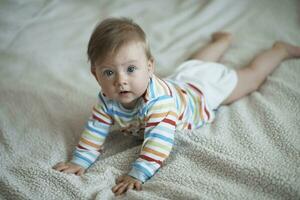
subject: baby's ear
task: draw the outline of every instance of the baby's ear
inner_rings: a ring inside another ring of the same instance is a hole
[[[152,76],[152,75],[154,72],[155,67],[155,63],[153,58],[150,58],[148,61],[148,70],[151,76]]]
[[[91,66],[91,73],[95,76],[96,75],[96,71],[94,66]]]
[[[98,82],[98,80],[96,74],[96,67],[95,66],[91,66],[91,72]]]

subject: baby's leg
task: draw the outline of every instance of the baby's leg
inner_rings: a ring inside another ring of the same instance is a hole
[[[217,32],[212,35],[212,39],[210,43],[209,43],[205,46],[201,48],[193,55],[192,55],[190,59],[196,59],[204,61],[208,61],[215,62],[219,61],[220,59],[228,48],[230,46],[232,38],[230,33],[224,32]]]
[[[226,100],[221,104],[228,104],[233,102],[241,98],[258,89],[263,82],[269,74],[273,72],[276,68],[283,60],[287,59],[300,57],[300,47],[295,46],[288,43],[282,42],[276,42],[271,49],[267,50],[260,54],[256,56],[248,66],[244,68],[237,70],[238,80],[237,86]]]

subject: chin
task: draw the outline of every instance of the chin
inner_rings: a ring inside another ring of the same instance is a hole
[[[120,102],[121,104],[130,105],[135,103],[135,101],[129,101],[131,102],[125,101],[127,102],[121,101]]]
[[[118,101],[125,107],[129,107],[133,108],[134,107],[136,103],[136,99],[129,101]]]

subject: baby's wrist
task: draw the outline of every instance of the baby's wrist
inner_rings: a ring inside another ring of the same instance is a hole
[[[129,176],[141,182],[142,183],[146,182],[149,178],[141,171],[136,169],[137,168],[132,168],[132,170],[128,173],[128,177]]]
[[[89,166],[85,165],[81,162],[75,158],[75,159],[70,160],[69,163],[70,163],[82,168],[82,169],[86,170]]]

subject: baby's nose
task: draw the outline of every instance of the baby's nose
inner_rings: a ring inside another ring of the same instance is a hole
[[[116,83],[118,86],[123,85],[127,85],[127,76],[123,74],[118,74],[120,75],[117,75],[116,79]]]

